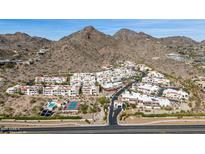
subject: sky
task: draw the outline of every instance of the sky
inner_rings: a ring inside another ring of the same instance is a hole
[[[9,20],[4,19],[0,19],[0,34],[12,33],[19,32],[23,32],[33,36],[45,37],[51,40],[58,40],[61,38],[79,30],[80,30],[86,26],[93,26],[97,29],[107,34],[112,35],[116,32],[122,28],[125,28],[133,30],[137,32],[142,32],[146,33],[155,37],[180,36],[186,36],[191,38],[197,41],[205,40],[205,20],[165,20],[159,19],[161,20],[149,19],[151,20],[145,19],[146,20],[140,19],[75,19],[48,19],[50,20],[44,19],[7,19]]]

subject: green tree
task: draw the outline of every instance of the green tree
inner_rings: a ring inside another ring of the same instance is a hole
[[[26,84],[26,85],[33,86],[35,84],[35,80],[33,79],[34,80],[29,80]]]
[[[105,106],[109,104],[110,102],[110,100],[104,96],[103,97],[99,97],[97,101],[98,102],[102,105],[100,106]]]
[[[80,87],[79,91],[79,95],[80,95],[84,94],[82,92],[82,87]]]
[[[98,107],[97,103],[96,103],[91,106],[93,107],[90,107],[90,112],[93,113],[97,113],[99,111],[99,107]]]
[[[88,108],[90,107],[86,104],[81,104],[79,108],[79,111],[84,114],[88,113]]]

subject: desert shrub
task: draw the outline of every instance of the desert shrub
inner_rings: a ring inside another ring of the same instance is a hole
[[[85,119],[85,122],[89,124],[92,123],[87,119]]]
[[[30,101],[30,104],[32,104],[36,103],[36,99],[34,98],[33,97]]]

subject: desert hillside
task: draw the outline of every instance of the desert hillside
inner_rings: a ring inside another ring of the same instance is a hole
[[[97,30],[93,26],[88,26],[81,30],[63,38],[58,41],[53,42],[43,38],[31,37],[29,35],[21,33],[11,34],[1,36],[1,40],[0,49],[8,48],[10,44],[10,49],[18,47],[27,50],[20,53],[24,58],[35,53],[41,48],[46,47],[50,50],[44,54],[39,60],[30,65],[22,65],[15,67],[12,69],[3,68],[2,75],[11,81],[28,80],[36,75],[47,74],[52,74],[60,71],[65,72],[69,70],[77,72],[81,71],[84,72],[99,70],[102,65],[107,64],[112,64],[119,60],[128,60],[140,63],[144,63],[150,65],[156,69],[165,73],[172,74],[186,78],[191,76],[198,71],[183,62],[179,62],[171,59],[168,59],[166,55],[170,53],[177,52],[176,48],[170,48],[172,38],[164,38],[158,39],[141,32],[138,33],[130,30],[124,29],[120,30],[115,34],[113,36],[107,35]],[[191,43],[191,44],[196,45],[195,41],[190,41],[190,39],[183,37],[177,40],[174,36],[173,41],[177,44],[186,46]],[[13,54],[10,50],[0,51],[1,57],[8,57]]]

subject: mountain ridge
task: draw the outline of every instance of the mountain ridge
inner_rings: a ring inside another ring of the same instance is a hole
[[[138,63],[144,63],[151,66],[160,71],[164,71],[164,73],[171,74],[175,73],[176,76],[183,76],[188,77],[192,74],[194,74],[195,70],[184,63],[183,62],[179,62],[169,59],[166,55],[173,52],[177,52],[176,48],[172,48],[166,47],[171,44],[169,44],[170,38],[168,38],[168,41],[159,39],[151,36],[147,34],[140,32],[138,33],[134,31],[126,29],[122,29],[114,34],[113,36],[109,35],[103,33],[91,26],[88,26],[67,36],[64,37],[57,41],[49,41],[42,45],[36,44],[39,40],[34,37],[30,37],[23,33],[17,33],[16,35],[22,39],[28,38],[30,40],[26,43],[30,44],[35,50],[34,54],[41,48],[48,46],[49,52],[45,53],[38,61],[31,65],[27,66],[18,66],[18,68],[14,68],[16,73],[11,79],[7,79],[13,81],[24,80],[28,81],[29,78],[44,74],[54,74],[60,71],[65,72],[69,70],[76,72],[80,72],[99,71],[102,65],[109,64],[114,64],[120,60],[127,60],[132,61]],[[184,47],[188,45],[190,40],[186,38],[181,38],[179,43],[180,45],[184,43]],[[5,72],[5,76],[11,76],[12,69]],[[30,41],[34,38],[34,42]],[[178,39],[176,36],[175,38],[177,41]],[[20,74],[23,72],[23,76]]]

